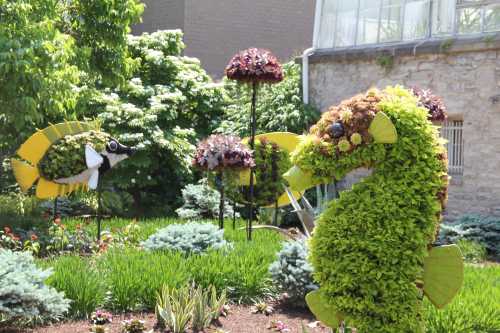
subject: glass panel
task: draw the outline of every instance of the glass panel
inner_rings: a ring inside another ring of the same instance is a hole
[[[335,46],[338,47],[353,46],[355,43],[355,39],[357,19],[358,1],[356,0],[337,0],[338,4],[338,10],[335,41]]]
[[[481,32],[481,8],[477,7],[472,7],[468,8],[461,8],[457,9],[458,22],[457,23],[457,29],[458,33],[462,34],[475,33]]]
[[[396,41],[401,39],[401,27],[402,5],[401,7],[402,0],[383,0],[383,3],[381,13],[381,22],[379,36],[379,42],[385,42]]]
[[[486,8],[485,17],[485,31],[495,31],[500,30],[500,5],[493,5]]]
[[[358,27],[357,45],[368,44],[372,44],[377,43],[378,33],[379,16],[380,12],[381,0],[360,0],[360,9]]]
[[[421,39],[427,37],[429,28],[430,0],[407,0],[404,11],[404,16],[403,39],[408,40]]]
[[[450,34],[454,32],[455,3],[455,0],[440,0],[438,1],[433,1],[432,18],[433,35],[437,35]]]
[[[335,0],[325,0],[323,4],[322,12],[321,14],[318,41],[318,48],[332,48],[334,45],[335,25],[336,21],[337,7]]]

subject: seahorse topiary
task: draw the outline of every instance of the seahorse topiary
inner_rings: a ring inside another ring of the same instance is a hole
[[[373,173],[334,200],[320,217],[311,240],[311,259],[320,289],[307,297],[308,304],[317,318],[334,328],[345,319],[361,333],[423,332],[422,301],[424,294],[439,308],[451,300],[460,287],[463,279],[461,256],[455,247],[432,248],[447,196],[448,181],[446,152],[437,128],[428,119],[427,110],[419,106],[416,98],[410,91],[400,87],[389,87],[381,92],[374,89],[343,102],[338,106],[330,108],[310,131],[292,155],[293,168],[285,175],[294,190],[303,190],[313,185],[343,178],[349,172],[360,167],[372,168]]]

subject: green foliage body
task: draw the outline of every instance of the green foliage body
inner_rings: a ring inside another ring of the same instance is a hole
[[[311,242],[311,258],[314,268],[316,280],[329,299],[329,303],[346,316],[348,321],[362,333],[423,332],[423,324],[417,319],[422,317],[423,309],[415,282],[422,275],[423,261],[428,252],[428,245],[433,243],[442,208],[438,198],[439,193],[447,183],[445,163],[437,157],[444,152],[436,129],[427,119],[426,110],[417,107],[417,101],[409,91],[398,87],[387,89],[383,98],[378,104],[378,109],[386,113],[396,127],[398,138],[395,144],[366,143],[347,153],[338,152],[334,144],[325,140],[311,139],[304,141],[293,156],[293,162],[306,172],[312,172],[314,180],[340,179],[350,171],[359,167],[369,167],[374,169],[373,174],[353,186],[352,190],[342,192],[339,199],[332,201],[327,209],[320,217]]]
[[[64,294],[56,291],[55,289],[45,285],[45,281],[51,274],[51,270],[42,270],[36,267],[33,257],[28,253],[15,253],[8,250],[0,249],[0,328],[3,321],[19,324],[23,321],[42,319],[59,319],[68,309],[69,305],[69,301],[64,298]]]
[[[197,59],[181,56],[184,45],[182,41],[182,31],[161,31],[136,37],[130,35],[128,42],[130,55],[141,64],[133,73],[133,78],[118,90],[103,90],[89,102],[90,115],[97,116],[102,122],[103,128],[124,144],[137,147],[139,151],[127,163],[116,169],[110,181],[114,186],[131,194],[137,209],[153,206],[161,207],[164,214],[173,212],[169,207],[183,204],[179,201],[181,188],[191,180],[190,161],[196,139],[209,134],[216,120],[222,113],[223,94],[221,88],[216,86],[200,65]],[[124,179],[131,180],[124,183]]]
[[[282,250],[278,254],[278,258],[269,266],[269,271],[273,280],[279,287],[281,291],[287,293],[289,300],[296,305],[305,306],[305,298],[306,294],[318,288],[313,279],[313,267],[308,261],[308,248],[305,240],[294,240],[284,243]]]
[[[292,61],[283,65],[283,70],[284,78],[282,82],[272,85],[272,87],[265,85],[259,88],[256,113],[257,117],[257,134],[281,131],[286,131],[300,134],[304,131],[319,118],[319,111],[312,106],[303,104],[302,100],[301,83],[301,73],[300,66]],[[220,133],[233,134],[243,137],[250,135],[249,128],[250,119],[251,89],[246,86],[237,84],[235,81],[225,80],[225,87],[230,101],[225,111],[224,119],[216,131]]]
[[[47,180],[53,180],[75,176],[88,169],[85,157],[85,149],[86,145],[92,146],[98,153],[105,151],[106,145],[110,137],[108,134],[94,131],[90,131],[74,135],[68,135],[62,138],[53,144],[46,153],[39,165],[41,173]]]

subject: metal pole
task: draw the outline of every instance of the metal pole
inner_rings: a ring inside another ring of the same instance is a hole
[[[273,224],[274,226],[278,226],[278,200],[275,201],[274,213],[273,220]]]
[[[233,200],[232,204],[233,202],[233,230],[237,229],[236,228],[236,202]]]
[[[57,217],[58,203],[58,197],[55,197],[54,201],[53,216],[53,217],[54,222]]]
[[[102,209],[102,186],[101,182],[99,182],[97,190],[98,192],[98,199],[97,218],[97,240],[100,241],[101,237],[101,229]]]
[[[223,176],[223,172],[218,173],[219,183],[220,200],[219,207],[219,227],[220,229],[224,229],[224,189]]]
[[[251,129],[250,147],[253,151],[255,147],[256,123],[256,112],[257,90],[257,83],[256,81],[252,83],[252,93],[251,116]],[[249,200],[249,215],[247,233],[247,238],[250,242],[252,238],[252,230],[253,210],[254,188],[254,168],[251,168],[250,177]]]

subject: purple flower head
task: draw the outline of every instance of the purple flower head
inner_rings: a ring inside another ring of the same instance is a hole
[[[428,119],[434,122],[435,121],[439,122],[443,121],[447,119],[447,110],[441,97],[434,95],[430,89],[423,89],[416,87],[411,88],[411,90],[414,95],[419,99],[419,105],[427,109],[429,113],[428,115]]]
[[[225,70],[226,76],[230,79],[245,82],[270,83],[276,83],[283,80],[283,72],[282,67],[277,58],[269,50],[254,48],[249,48],[238,53],[231,59]]]
[[[218,135],[212,135],[198,144],[193,161],[193,165],[204,170],[210,171],[228,169],[244,169],[254,167],[255,163],[250,149],[242,143],[240,138],[234,136]]]

